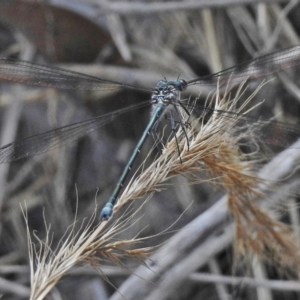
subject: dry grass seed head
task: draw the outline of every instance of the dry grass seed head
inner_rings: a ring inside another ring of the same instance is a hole
[[[37,235],[33,235],[38,242],[38,248],[32,241],[28,225],[26,211],[24,213],[26,223],[30,258],[31,278],[31,295],[30,299],[43,299],[57,283],[71,268],[79,263],[86,262],[96,267],[101,266],[105,261],[109,261],[121,267],[125,267],[123,260],[126,258],[133,259],[141,263],[154,247],[139,247],[135,246],[152,237],[141,238],[135,237],[128,240],[122,240],[116,241],[116,235],[122,231],[126,230],[135,224],[138,220],[134,220],[137,211],[127,217],[122,217],[103,233],[103,231],[106,221],[92,229],[92,226],[97,215],[98,209],[96,208],[93,215],[87,223],[83,222],[80,229],[75,233],[75,226],[71,225],[61,241],[58,245],[55,250],[51,250],[50,228],[47,227],[47,232],[46,241],[41,241]]]
[[[236,221],[236,240],[235,251],[236,255],[256,256],[264,260],[274,263],[282,268],[290,268],[298,273],[300,269],[300,259],[293,259],[299,256],[298,246],[292,237],[289,227],[273,218],[269,213],[261,209],[255,200],[264,196],[255,188],[261,180],[254,175],[258,158],[256,152],[247,155],[241,152],[239,146],[242,139],[255,136],[255,132],[260,126],[254,126],[249,124],[237,126],[242,116],[241,112],[265,83],[262,83],[246,101],[236,111],[235,106],[243,96],[246,89],[242,83],[231,101],[229,92],[225,91],[222,98],[217,90],[215,94],[215,110],[207,122],[203,122],[206,112],[199,119],[195,120],[186,129],[189,142],[189,147],[184,133],[181,128],[178,130],[177,137],[182,163],[178,157],[176,141],[172,139],[165,147],[161,156],[127,186],[115,208],[116,212],[126,204],[150,192],[158,191],[166,186],[166,181],[178,174],[193,178],[193,183],[200,183],[200,179],[196,179],[195,174],[200,171],[208,171],[212,178],[211,183],[216,184],[227,191],[229,208]]]

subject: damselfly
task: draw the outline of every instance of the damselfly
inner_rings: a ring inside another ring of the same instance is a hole
[[[256,79],[300,64],[300,45],[287,49],[260,57],[247,62],[204,77],[197,78],[189,81],[181,79],[175,81],[159,80],[154,89],[150,89],[102,79],[71,71],[23,61],[17,61],[6,59],[0,59],[0,80],[63,89],[113,89],[121,87],[128,89],[135,89],[149,91],[153,108],[150,120],[127,163],[111,196],[101,212],[101,220],[109,219],[112,214],[114,206],[129,172],[139,152],[147,137],[167,108],[172,108],[179,117],[178,107],[180,107],[189,115],[188,109],[180,99],[180,93],[192,85],[215,84],[219,81],[232,84],[239,83],[248,79]],[[0,163],[12,161],[46,152],[54,148],[70,142],[109,123],[121,114],[149,104],[148,102],[129,107],[89,120],[69,125],[36,135],[8,144],[0,148]],[[279,131],[286,137],[280,141],[277,139],[269,140],[270,144],[281,144],[288,147],[295,139],[300,137],[300,130],[290,125],[273,121],[269,123],[267,132]],[[245,117],[247,123],[251,122],[250,117]],[[179,119],[179,125],[184,129],[184,125]],[[243,115],[238,117],[243,120]]]

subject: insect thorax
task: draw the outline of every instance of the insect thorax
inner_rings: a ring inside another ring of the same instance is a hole
[[[167,105],[175,102],[179,99],[179,95],[181,91],[183,91],[186,87],[186,81],[182,80],[173,81],[161,80],[159,81],[158,81],[155,88],[152,93],[151,100],[152,103],[155,104],[162,103]]]

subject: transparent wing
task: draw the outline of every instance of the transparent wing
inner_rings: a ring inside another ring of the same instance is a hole
[[[187,85],[204,84],[215,84],[219,79],[221,83],[225,82],[234,83],[238,83],[244,81],[248,79],[257,79],[280,71],[289,68],[293,67],[300,64],[300,45],[298,45],[293,47],[259,57],[249,61],[224,70],[210,75],[197,78],[187,82]]]
[[[8,144],[0,148],[0,163],[9,162],[43,153],[64,145],[80,138],[111,122],[120,115],[135,109],[149,105],[149,101],[136,105],[130,106],[126,108],[85,121],[72,124],[39,134]]]
[[[213,114],[220,114],[224,118],[228,119],[229,123],[229,127],[233,135],[234,134],[239,134],[243,131],[250,130],[254,130],[255,135],[260,143],[272,145],[279,146],[283,148],[290,147],[294,143],[300,138],[300,127],[296,126],[286,123],[273,120],[263,120],[260,118],[258,118],[228,111],[219,110],[215,110],[211,108],[204,107],[196,103],[188,107],[188,109],[192,109],[198,116],[204,111],[209,117]]]
[[[121,86],[126,88],[150,91],[149,89],[117,82],[106,80],[76,72],[55,67],[37,64],[24,61],[18,61],[2,58],[0,61],[0,80],[15,82],[62,89],[114,89]],[[300,64],[300,45],[269,54],[260,57],[238,65],[210,75],[201,77],[188,81],[186,85],[205,84],[214,84],[219,80],[226,82],[238,83],[247,79],[256,79]]]
[[[111,81],[92,76],[86,75],[81,73],[50,66],[42,65],[24,61],[17,60],[19,61],[2,58],[0,61],[0,81],[16,82],[24,84],[36,85],[44,87],[48,87],[62,89],[78,89],[89,90],[98,89],[102,90],[115,89],[118,87],[124,87],[132,89],[145,90],[149,91],[149,89],[145,89],[137,86],[133,86],[118,82]]]

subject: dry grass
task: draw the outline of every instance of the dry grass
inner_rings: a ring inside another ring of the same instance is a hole
[[[42,242],[38,236],[34,235],[35,239],[38,243],[37,245],[33,242],[27,222],[27,233],[29,249],[31,277],[31,294],[30,299],[43,299],[49,292],[60,280],[64,276],[76,265],[83,263],[88,263],[101,272],[101,265],[105,265],[107,261],[119,266],[125,267],[122,261],[127,258],[136,260],[141,263],[154,247],[138,248],[136,247],[143,242],[145,238],[134,237],[130,240],[115,241],[116,237],[121,231],[127,230],[139,220],[131,222],[135,215],[134,212],[131,217],[121,218],[108,229],[104,230],[105,223],[103,223],[93,228],[93,224],[97,215],[97,208],[88,223],[83,222],[80,229],[75,229],[76,222],[72,225],[61,239],[56,248],[52,250],[51,230],[47,227],[47,239]],[[25,220],[29,217],[25,213]],[[130,247],[134,247],[133,251]]]
[[[236,110],[236,106],[244,94],[245,86],[241,85],[234,98],[230,99],[231,94],[227,92],[221,97],[218,91],[214,95],[216,111],[211,115],[208,121],[204,122],[207,111],[198,119],[194,120],[186,129],[186,133],[179,129],[176,137],[169,141],[163,150],[162,154],[145,170],[128,184],[114,209],[114,213],[122,210],[124,206],[148,194],[152,194],[168,187],[167,182],[173,177],[179,175],[185,176],[190,184],[197,184],[204,180],[197,175],[203,172],[210,173],[210,182],[227,191],[228,195],[228,205],[236,223],[236,238],[235,255],[240,256],[256,256],[277,266],[282,270],[289,269],[299,274],[300,265],[298,245],[293,240],[290,228],[272,217],[269,213],[261,209],[255,200],[263,195],[256,189],[261,180],[253,175],[253,171],[256,167],[257,159],[257,154],[243,154],[240,150],[239,145],[242,139],[253,134],[253,130],[259,127],[259,123],[246,128],[238,128],[240,114],[222,114],[217,111],[225,111],[239,113],[263,85],[259,86],[256,90],[240,109]],[[141,238],[136,236],[128,240],[115,240],[116,235],[137,223],[136,212],[129,211],[105,230],[108,223],[106,220],[93,228],[93,224],[97,216],[97,208],[91,219],[78,230],[73,224],[62,238],[55,250],[51,250],[50,228],[47,228],[47,240],[41,241],[38,237],[38,246],[34,245],[31,239],[27,222],[27,230],[31,263],[31,299],[42,299],[73,266],[85,262],[100,270],[108,262],[125,268],[124,259],[143,261],[155,247],[135,247],[151,237]],[[180,157],[178,153],[178,147],[180,151]]]

